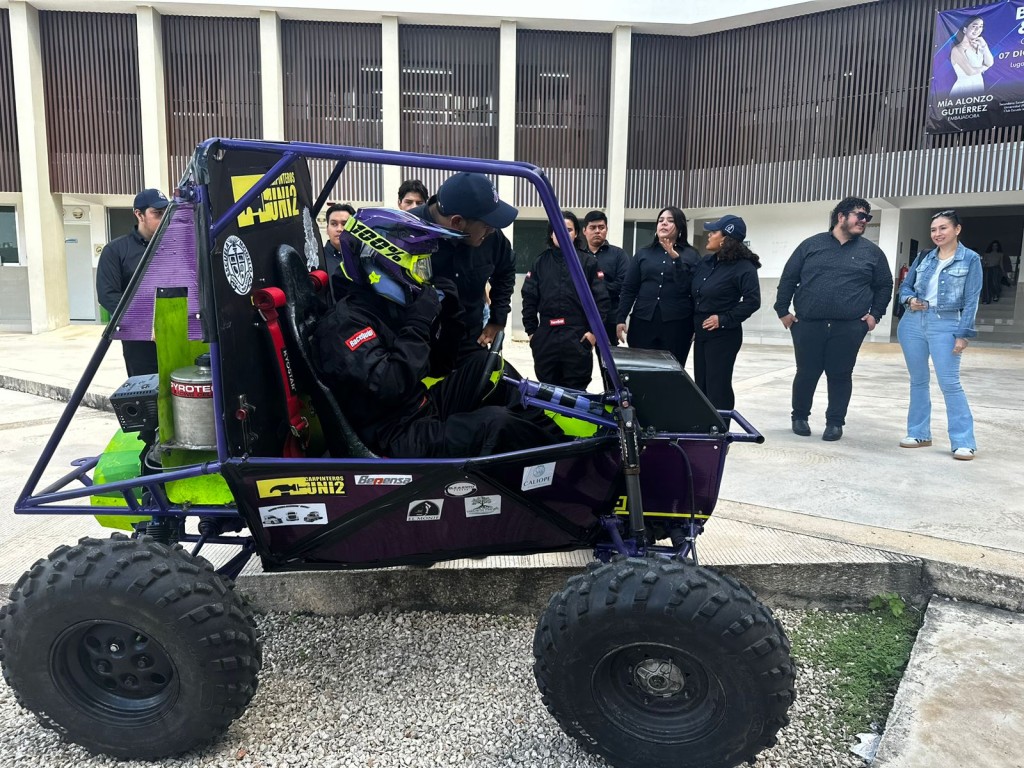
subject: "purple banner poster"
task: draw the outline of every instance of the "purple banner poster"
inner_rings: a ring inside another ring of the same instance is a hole
[[[987,5],[937,13],[926,131],[931,134],[975,131],[994,127],[1024,124],[1024,0],[1005,0]]]

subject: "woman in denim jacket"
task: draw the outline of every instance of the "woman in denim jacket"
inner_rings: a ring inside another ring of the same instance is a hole
[[[901,287],[900,300],[909,310],[900,321],[897,332],[910,377],[910,396],[907,435],[900,443],[901,447],[912,448],[930,446],[932,442],[930,423],[931,410],[928,360],[930,355],[946,405],[948,428],[953,458],[968,461],[974,458],[976,447],[973,419],[960,379],[961,354],[976,333],[974,325],[982,283],[982,266],[979,254],[963,246],[958,239],[961,229],[959,217],[952,209],[932,215],[930,234],[936,248],[918,255]]]

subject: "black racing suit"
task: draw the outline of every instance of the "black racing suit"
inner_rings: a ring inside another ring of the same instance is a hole
[[[316,334],[319,361],[325,378],[361,439],[373,450],[389,457],[475,457],[556,443],[560,435],[542,412],[512,408],[518,393],[503,385],[488,398],[503,404],[479,407],[480,386],[488,353],[481,349],[452,372],[453,361],[465,334],[456,294],[450,291],[440,303],[435,290],[428,287],[404,308],[364,287],[352,286],[319,325]],[[421,380],[450,373],[442,382],[428,389]]]
[[[132,232],[109,242],[102,250],[97,267],[96,288],[99,302],[112,316],[143,256],[148,243],[139,233],[137,225]],[[122,340],[122,350],[129,376],[158,373],[156,346],[153,341],[140,341]]]
[[[584,391],[591,381],[593,367],[592,344],[583,337],[590,327],[560,249],[550,248],[539,255],[531,271],[527,273],[522,290],[524,328],[529,336],[538,380]],[[610,309],[607,290],[595,257],[588,253],[576,252],[603,321],[608,317]],[[599,333],[603,330],[599,328],[593,331]]]

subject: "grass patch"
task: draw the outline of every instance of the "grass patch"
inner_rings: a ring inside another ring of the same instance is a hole
[[[883,609],[865,613],[843,613],[811,612],[789,634],[795,659],[835,672],[827,684],[829,696],[840,704],[835,714],[838,724],[850,735],[868,730],[872,721],[882,726],[892,706],[893,700],[922,621],[921,613],[911,608],[896,616],[892,610]]]

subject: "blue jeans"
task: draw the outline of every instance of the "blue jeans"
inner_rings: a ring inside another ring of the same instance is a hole
[[[931,414],[929,356],[932,361],[939,386],[945,400],[949,437],[952,451],[958,448],[976,449],[973,418],[960,378],[961,356],[953,353],[954,333],[959,323],[959,312],[930,309],[923,311],[907,311],[899,324],[897,333],[905,359],[910,378],[910,401],[907,423],[907,435],[912,438],[931,439],[930,418]]]

